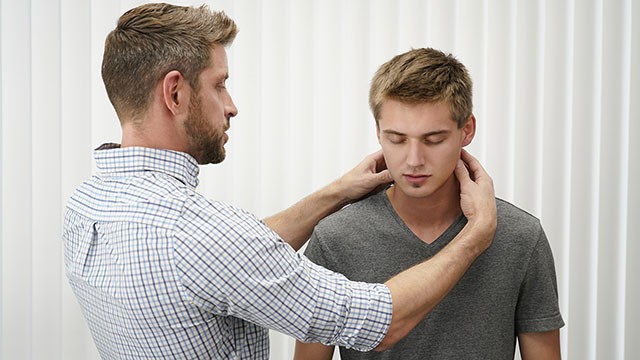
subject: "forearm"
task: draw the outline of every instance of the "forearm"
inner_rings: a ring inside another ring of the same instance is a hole
[[[561,357],[560,344],[559,329],[550,331],[525,333],[518,334],[518,340],[521,356],[523,360],[559,360]]]
[[[290,244],[297,252],[309,238],[315,226],[321,219],[334,212],[351,202],[355,201],[372,192],[376,191],[391,181],[390,175],[384,164],[383,156],[381,150],[367,156],[354,168],[327,186],[303,199],[289,208],[265,219],[264,222],[286,242]]]
[[[304,198],[292,206],[274,215],[264,219],[265,224],[273,230],[296,251],[300,249],[309,238],[315,226],[321,219],[338,210],[348,203],[349,199],[342,195],[336,181]]]
[[[467,224],[454,240],[436,255],[430,259],[403,272],[389,280],[385,283],[391,291],[393,303],[393,313],[392,322],[386,336],[375,351],[383,351],[391,347],[411,331],[451,290],[475,260],[490,244],[495,228],[491,223],[481,225]]]
[[[330,346],[319,343],[305,343],[298,341],[296,341],[294,357],[294,360],[331,360],[333,356],[334,346]]]

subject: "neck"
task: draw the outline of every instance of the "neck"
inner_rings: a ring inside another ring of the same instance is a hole
[[[122,127],[122,136],[121,147],[131,147],[135,146],[159,149],[164,149],[188,152],[183,143],[180,141],[180,137],[175,128],[167,126],[170,122],[160,120],[152,118],[147,118],[138,125],[134,125],[132,121],[123,122]]]
[[[429,243],[433,241],[457,219],[462,212],[460,206],[460,192],[459,183],[453,174],[450,179],[439,189],[429,196],[420,198],[410,197],[405,194],[398,188],[394,186],[387,190],[387,194],[392,205],[399,216],[415,234],[425,242]]]

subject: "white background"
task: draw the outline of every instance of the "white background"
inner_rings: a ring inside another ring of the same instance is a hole
[[[563,357],[573,359],[632,359],[640,354],[640,150],[637,140],[640,124],[640,0],[461,0],[453,1],[313,0],[227,0],[210,2],[212,9],[223,10],[237,21],[241,31],[229,52],[231,75],[229,86],[240,112],[232,124],[225,163],[203,168],[199,190],[209,197],[229,202],[266,217],[346,172],[366,154],[378,148],[367,103],[369,81],[376,68],[393,56],[414,47],[433,46],[455,54],[469,69],[473,78],[478,132],[469,150],[481,160],[494,178],[497,194],[542,219],[555,255],[561,310],[567,324],[561,331]],[[98,358],[78,307],[63,275],[60,233],[64,203],[74,188],[94,170],[91,150],[103,142],[120,141],[119,125],[99,78],[103,41],[121,13],[144,1],[84,0],[0,0],[1,208],[1,325],[0,359],[87,359]],[[273,333],[272,359],[291,358],[292,339]],[[197,1],[184,1],[179,4],[198,5]]]

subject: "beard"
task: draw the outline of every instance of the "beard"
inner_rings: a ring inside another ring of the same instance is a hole
[[[203,114],[201,103],[198,94],[192,94],[189,107],[189,115],[185,123],[185,130],[189,140],[190,153],[196,160],[200,164],[216,164],[221,162],[225,159],[226,153],[224,146],[224,132],[217,130],[210,125]]]

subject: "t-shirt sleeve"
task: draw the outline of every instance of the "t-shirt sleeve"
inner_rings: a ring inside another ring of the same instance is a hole
[[[565,325],[559,310],[556,274],[552,252],[544,231],[540,228],[539,238],[531,254],[520,292],[516,312],[516,333],[537,332],[555,330]]]
[[[306,342],[319,342],[353,348],[360,351],[368,351],[376,347],[385,336],[391,321],[392,310],[390,290],[384,285],[353,282],[338,274],[315,264],[296,252],[263,223],[252,215],[230,207],[223,207],[205,212],[198,211],[186,217],[177,233],[176,260],[177,271],[187,300],[204,311],[217,315],[237,317],[264,327],[274,329]],[[210,213],[203,218],[201,214]]]

